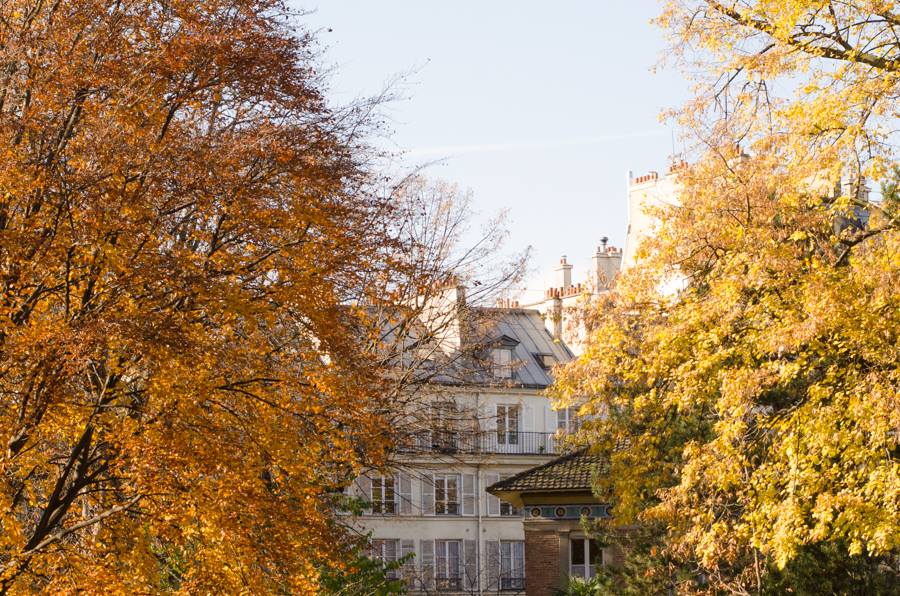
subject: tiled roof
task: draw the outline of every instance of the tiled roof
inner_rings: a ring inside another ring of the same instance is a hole
[[[495,494],[503,492],[536,492],[566,490],[591,490],[593,475],[608,471],[608,464],[605,458],[592,452],[586,448],[557,458],[547,463],[524,471],[509,478],[496,483],[487,488],[488,492]]]

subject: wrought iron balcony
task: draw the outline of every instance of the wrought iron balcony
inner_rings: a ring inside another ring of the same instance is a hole
[[[406,436],[399,448],[403,453],[480,454],[551,455],[558,453],[556,434],[544,432],[506,432],[493,430],[481,431],[427,430],[412,433]]]

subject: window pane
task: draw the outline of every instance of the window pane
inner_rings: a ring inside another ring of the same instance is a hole
[[[395,494],[394,477],[384,477],[384,489],[383,493],[384,511],[386,513],[394,513],[395,509]]]
[[[571,563],[573,566],[578,565],[583,565],[585,562],[585,539],[571,539],[570,550]]]
[[[442,541],[435,541],[435,575],[438,577],[446,577],[446,542]]]
[[[448,542],[448,577],[454,578],[459,577],[459,572],[460,568],[459,564],[460,552],[460,543],[457,541]]]
[[[557,429],[561,430],[565,430],[568,428],[567,421],[567,409],[560,409],[562,410],[557,410],[556,414],[557,418]]]
[[[504,348],[498,348],[491,351],[493,373],[496,377],[503,378],[511,378],[511,351]]]
[[[501,557],[501,578],[520,578],[524,577],[524,542],[520,541],[501,541],[500,545]],[[507,588],[516,588],[517,586],[513,584],[507,584]]]
[[[598,564],[602,563],[602,559],[598,558],[602,556],[602,551],[594,540],[590,541],[589,553],[590,557],[589,562],[591,564]]]
[[[386,540],[384,545],[384,549],[383,560],[387,562],[392,562],[397,560],[397,540]]]

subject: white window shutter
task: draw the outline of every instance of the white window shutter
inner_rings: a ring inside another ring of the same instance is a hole
[[[485,492],[487,505],[487,516],[499,516],[500,512],[500,502],[497,497],[489,493]],[[486,488],[496,483],[500,480],[500,475],[496,473],[489,473],[485,475],[486,481],[485,489]]]
[[[420,567],[422,588],[426,590],[434,588],[434,540],[420,540],[420,546],[419,551],[421,558]]]
[[[410,476],[407,472],[402,471],[398,471],[395,476],[395,493],[397,501],[397,506],[395,509],[399,514],[404,515],[412,514],[412,484]]]
[[[434,490],[434,479],[433,475],[429,473],[422,474],[421,490],[422,488],[422,515],[435,515]]]
[[[464,540],[463,547],[464,583],[464,589],[474,591],[478,589],[478,577],[477,542],[474,540]]]
[[[485,543],[486,549],[485,576],[487,580],[487,590],[500,590],[499,574],[500,566],[500,548],[499,541],[494,541],[490,540]]]
[[[496,406],[482,403],[483,404],[479,404],[479,417],[481,425],[481,429],[485,431],[496,430]]]
[[[534,407],[530,405],[523,405],[523,414],[519,429],[518,430],[522,432],[534,432],[536,428],[535,423]]]
[[[475,476],[472,474],[462,474],[462,515],[475,515]]]
[[[403,539],[400,543],[400,557],[403,558],[409,556],[409,558],[404,560],[401,569],[401,576],[408,582],[414,578],[416,574],[415,547],[415,541]]]

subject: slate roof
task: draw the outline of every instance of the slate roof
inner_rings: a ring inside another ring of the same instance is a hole
[[[543,389],[553,384],[551,370],[542,366],[538,359],[545,355],[550,356],[553,364],[564,364],[574,359],[574,355],[563,342],[554,340],[545,325],[539,311],[530,309],[489,307],[471,307],[467,312],[471,326],[465,334],[465,353],[447,354],[445,360],[431,363],[434,374],[430,376],[430,382],[439,384],[523,387]],[[512,350],[511,378],[496,378],[490,369],[490,358],[489,349],[493,346],[501,346]]]
[[[552,356],[556,363],[565,363],[573,359],[573,355],[564,343],[555,341],[547,329],[541,316],[537,310],[515,308],[478,308],[488,322],[488,336],[512,338],[519,342],[513,349],[513,356],[515,363],[512,382],[528,386],[546,387],[554,383],[549,371],[540,366],[535,357],[538,353]]]
[[[585,448],[559,457],[544,464],[527,470],[487,487],[487,491],[492,494],[507,493],[591,490],[594,474],[608,472],[608,464],[605,458]]]
[[[574,359],[574,355],[564,343],[553,339],[546,327],[539,311],[531,309],[474,306],[466,308],[462,350],[446,353],[442,349],[432,351],[428,361],[417,361],[415,347],[421,341],[428,352],[430,339],[419,339],[428,335],[421,322],[410,322],[404,331],[409,334],[398,338],[397,329],[402,316],[398,315],[396,321],[385,314],[383,343],[400,351],[405,367],[413,364],[419,368],[419,376],[431,383],[450,385],[470,385],[523,387],[543,389],[553,384],[553,378],[550,369],[542,363],[543,356],[548,356],[551,365],[564,364]],[[491,347],[503,347],[511,350],[511,378],[496,377],[491,370],[490,351]]]

